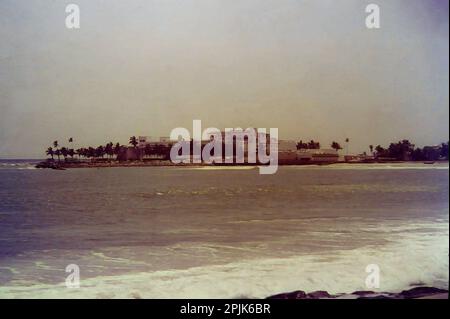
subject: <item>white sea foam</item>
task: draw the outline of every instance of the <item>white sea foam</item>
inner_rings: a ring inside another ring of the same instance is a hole
[[[325,166],[319,165],[298,165],[286,166],[287,168],[292,169],[317,169],[352,170],[431,170],[448,170],[449,168],[448,163],[440,163],[430,164],[416,163],[410,162],[412,163],[391,163],[387,164],[381,163],[370,164],[366,163],[362,164],[354,163],[341,163],[326,165]]]
[[[6,161],[4,160],[0,160],[0,169],[6,169],[13,170],[11,169],[24,170],[32,170],[36,169],[35,165],[37,164],[37,161],[30,161],[20,160],[16,161],[10,160]]]
[[[21,167],[20,167],[16,169],[23,170],[36,170],[37,168],[33,165],[27,165],[29,166]]]
[[[0,287],[0,298],[184,298],[226,298],[249,297],[263,298],[273,294],[301,289],[307,291],[326,290],[331,293],[350,292],[357,290],[366,290],[365,281],[367,275],[365,271],[367,264],[378,264],[381,271],[380,289],[375,290],[396,292],[417,284],[428,285],[443,288],[448,287],[448,259],[449,245],[448,228],[446,232],[430,233],[426,236],[414,233],[404,235],[401,240],[385,245],[382,249],[368,245],[362,248],[341,251],[330,254],[320,254],[282,258],[270,258],[245,261],[219,265],[197,267],[181,270],[168,270],[143,273],[132,273],[115,276],[106,276],[84,279],[81,269],[81,289],[67,289],[63,283],[56,285],[31,284],[25,285]]]

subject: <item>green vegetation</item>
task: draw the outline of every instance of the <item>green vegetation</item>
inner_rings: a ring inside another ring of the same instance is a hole
[[[341,145],[337,142],[333,141],[331,145],[331,147],[337,151],[341,150],[342,149]]]
[[[389,147],[385,148],[379,145],[375,147],[374,157],[379,158],[390,158],[395,160],[404,161],[410,160],[415,161],[425,161],[448,160],[449,157],[448,153],[448,149],[449,143],[442,143],[436,146],[425,146],[422,148],[416,148],[414,144],[411,143],[407,140],[403,140],[396,143],[390,143]]]
[[[309,142],[304,143],[301,139],[297,144],[297,150],[304,149],[320,149],[320,143],[313,140],[312,140]]]

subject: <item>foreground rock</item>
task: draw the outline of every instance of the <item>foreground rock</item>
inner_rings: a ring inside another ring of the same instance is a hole
[[[429,299],[448,299],[448,290],[439,289],[434,287],[417,287],[397,293],[366,291],[358,291],[348,294],[338,294],[332,295],[325,291],[317,291],[309,293],[300,290],[291,292],[274,295],[267,298],[268,299],[422,299],[420,298]]]
[[[45,162],[41,162],[34,166],[37,168],[48,168],[58,170],[65,170],[65,168],[61,165],[58,163],[51,161],[43,161]]]

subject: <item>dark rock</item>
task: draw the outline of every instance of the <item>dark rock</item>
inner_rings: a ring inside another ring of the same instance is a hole
[[[299,290],[292,292],[279,294],[268,297],[267,299],[306,299],[306,293],[303,291]]]
[[[435,294],[444,293],[448,293],[448,290],[445,290],[433,287],[417,287],[412,289],[403,291],[399,294],[405,298],[418,298],[428,296]]]
[[[327,291],[313,291],[315,292],[308,293],[306,296],[307,298],[312,299],[328,298],[332,298],[335,296],[331,296]]]
[[[337,298],[348,299],[408,299],[415,298],[428,297],[432,296],[436,294],[442,294],[446,293],[449,294],[447,290],[440,289],[432,287],[417,287],[412,289],[403,291],[399,293],[380,292],[368,291],[356,291],[350,294],[339,294],[331,295],[326,291],[315,291],[307,294],[303,291],[300,290],[291,292],[274,295],[267,298],[268,299],[325,299]]]
[[[356,299],[400,299],[395,296],[396,295],[386,294],[374,294],[376,295],[361,296]]]
[[[372,294],[376,294],[376,292],[372,291],[356,291],[351,293],[352,295],[363,296]]]
[[[47,168],[59,170],[64,170],[60,163],[57,163],[53,161],[49,160],[38,163],[38,164],[35,165],[36,168]]]

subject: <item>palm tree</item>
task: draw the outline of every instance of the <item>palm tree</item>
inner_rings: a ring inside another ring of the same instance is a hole
[[[60,151],[61,155],[65,158],[63,159],[66,160],[68,153],[68,149],[66,147],[62,147]]]
[[[117,157],[120,153],[121,149],[121,147],[120,143],[117,142],[115,146],[113,151],[116,156],[116,159]]]
[[[70,147],[69,146],[68,151],[69,156],[71,156],[73,160],[73,156],[75,152],[74,151],[72,147]],[[68,141],[69,143],[69,145],[73,145],[74,140],[73,137],[69,137]],[[72,153],[71,151],[72,148]]]
[[[342,148],[338,142],[333,141],[331,145],[331,147],[337,151],[341,150]]]
[[[349,138],[347,138],[345,139],[346,145],[346,153],[348,156],[349,150],[349,140],[350,142]]]
[[[83,148],[79,148],[75,151],[78,156],[79,160],[82,156],[85,156],[85,149]]]
[[[103,146],[102,145],[98,146],[95,150],[95,157],[99,157],[103,158],[105,154],[105,151]]]
[[[380,145],[377,145],[375,148],[375,156],[376,158],[381,157],[383,157],[388,156],[387,151],[387,150]]]
[[[372,155],[373,155],[374,147],[373,145],[369,145],[369,148]]]
[[[129,144],[131,144],[135,150],[135,154],[140,158],[138,159],[142,159],[143,154],[141,149],[138,150],[137,148],[138,142],[137,138],[135,136],[131,136],[133,137],[130,137]]]
[[[302,142],[304,141],[300,140],[296,145],[297,150],[304,149],[308,148],[307,147],[307,144],[305,143]]]
[[[59,145],[57,140],[56,139],[53,143],[53,147],[55,148],[54,155],[56,155],[58,157],[58,161],[60,161],[60,157],[61,153],[59,149],[58,148]]]
[[[131,136],[133,137],[130,137],[129,144],[131,144],[135,149],[138,144],[137,138],[135,136]]]
[[[92,158],[95,157],[96,153],[95,149],[94,148],[90,146],[87,150],[86,153],[86,154],[88,158]]]
[[[320,143],[318,142],[313,141],[315,140],[311,140],[308,144],[308,148],[311,149],[319,149],[320,147]]]
[[[51,156],[52,160],[54,159],[54,153],[52,147],[48,147],[48,149],[46,151],[46,155]]]
[[[60,162],[60,159],[61,153],[60,149],[56,149],[54,152],[54,153],[58,158],[58,162]]]
[[[111,159],[114,153],[113,143],[112,142],[108,142],[110,143],[106,144],[104,150],[105,152],[109,157]]]

